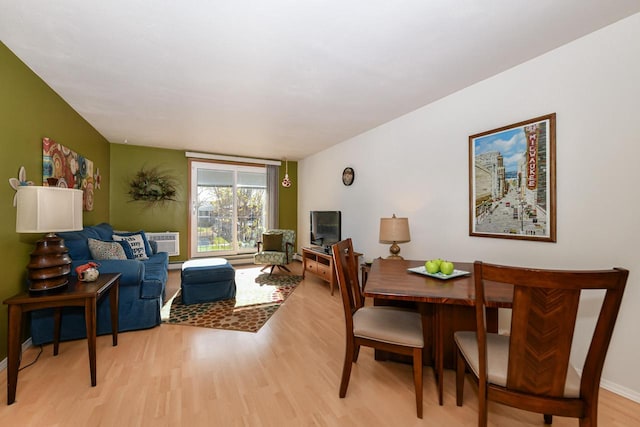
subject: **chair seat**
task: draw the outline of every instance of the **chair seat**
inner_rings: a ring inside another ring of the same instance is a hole
[[[424,343],[421,317],[419,313],[388,307],[363,307],[357,310],[353,316],[354,336],[399,345],[420,348],[424,347]]]
[[[507,374],[509,355],[509,344],[510,340],[509,336],[492,333],[487,333],[487,373],[488,383],[503,387],[507,386]],[[479,375],[479,364],[477,336],[476,332],[466,331],[459,331],[454,333],[454,339],[477,378]],[[580,376],[573,367],[569,365],[565,384],[564,397],[571,398],[576,398],[580,396]]]
[[[287,256],[286,252],[266,251],[262,251],[254,254],[254,264],[279,265],[287,265]]]

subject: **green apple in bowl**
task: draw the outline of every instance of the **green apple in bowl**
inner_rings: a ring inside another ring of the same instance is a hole
[[[440,265],[440,271],[445,275],[451,275],[454,271],[454,263],[449,261],[442,261]]]
[[[440,262],[437,261],[439,260],[430,260],[426,261],[425,266],[426,271],[430,274],[434,274],[439,272],[440,270]]]

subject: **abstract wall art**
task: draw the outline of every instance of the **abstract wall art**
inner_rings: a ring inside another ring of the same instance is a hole
[[[42,145],[43,149],[43,185],[79,189],[83,190],[83,209],[86,211],[92,211],[94,198],[94,170],[92,161],[49,138],[44,137]]]

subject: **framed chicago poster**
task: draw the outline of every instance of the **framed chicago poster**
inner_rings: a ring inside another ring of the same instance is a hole
[[[555,137],[556,115],[550,114],[469,136],[469,185],[470,189],[469,234],[473,236],[552,242],[556,242],[556,206]]]

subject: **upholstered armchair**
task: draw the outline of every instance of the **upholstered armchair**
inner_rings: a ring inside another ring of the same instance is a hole
[[[295,231],[283,229],[271,229],[262,234],[262,241],[257,242],[257,252],[254,256],[254,263],[260,265],[265,265],[262,270],[271,267],[269,274],[272,274],[275,267],[291,272],[286,266],[293,260],[295,245]]]

